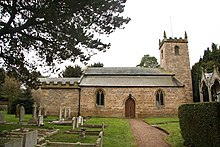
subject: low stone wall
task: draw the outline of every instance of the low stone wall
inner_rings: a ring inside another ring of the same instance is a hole
[[[63,147],[63,146],[67,147],[71,147],[75,146],[80,147],[102,147],[103,145],[103,132],[101,132],[103,131],[99,132],[99,134],[98,138],[95,143],[81,143],[79,142],[75,143],[59,142],[50,142],[49,140],[45,140],[47,141],[43,144],[41,145],[43,146],[47,146],[51,147],[49,146]]]
[[[23,138],[9,138],[11,139],[7,138],[2,138],[1,136],[0,141],[0,147],[23,147]]]

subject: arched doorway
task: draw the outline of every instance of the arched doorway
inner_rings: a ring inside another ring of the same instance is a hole
[[[128,118],[135,118],[135,102],[132,98],[128,98],[125,103],[125,117]]]

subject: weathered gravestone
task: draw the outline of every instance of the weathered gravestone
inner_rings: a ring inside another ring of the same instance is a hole
[[[15,117],[18,118],[19,116],[19,112],[20,114],[19,110],[20,112],[20,104],[17,104],[16,109]]]
[[[29,121],[29,124],[37,124],[37,106],[36,101],[32,106],[33,108],[32,113],[32,117]]]
[[[38,117],[38,126],[43,126],[44,125],[43,118],[44,120],[44,116],[42,115],[41,115],[39,116]]]
[[[83,126],[83,117],[81,116],[78,117],[78,122],[80,126]]]
[[[68,117],[70,120],[71,116],[71,108],[69,106],[68,111]]]
[[[24,120],[25,112],[25,108],[22,106],[21,105],[19,112],[19,124],[23,124],[22,123]]]
[[[62,121],[62,107],[60,107],[59,112],[59,121]]]
[[[33,119],[37,119],[37,106],[36,102],[35,102],[32,107],[33,107],[32,116]]]
[[[72,120],[72,129],[75,129],[76,127],[76,117],[73,117]]]

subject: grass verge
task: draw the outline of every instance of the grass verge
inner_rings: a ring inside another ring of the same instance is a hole
[[[176,117],[171,117],[167,118],[148,118],[144,119],[146,122],[152,125],[156,125],[161,128],[165,130],[169,133],[168,138],[167,136],[166,141],[173,147],[184,147],[183,142],[184,141],[180,132],[179,121],[180,120]]]

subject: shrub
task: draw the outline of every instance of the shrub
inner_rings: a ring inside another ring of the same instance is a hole
[[[179,114],[178,112],[179,117],[181,132],[182,135],[185,141],[184,144],[188,146],[203,147],[215,147],[220,146],[220,103],[216,102],[208,102],[210,103],[205,103],[187,104],[181,105],[179,108]]]

